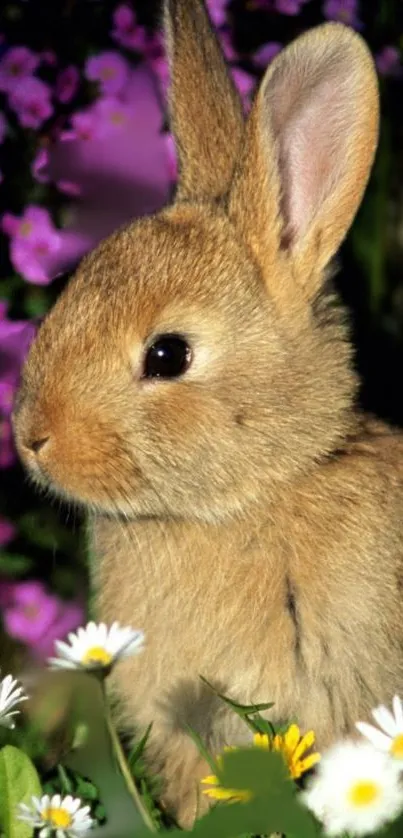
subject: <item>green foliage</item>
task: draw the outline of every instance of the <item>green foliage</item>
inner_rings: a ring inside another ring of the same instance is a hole
[[[41,786],[37,771],[28,756],[22,751],[8,744],[0,750],[0,822],[5,838],[31,838],[33,831],[32,827],[18,820],[16,816],[16,808],[19,803],[30,804],[32,795],[41,796]]]

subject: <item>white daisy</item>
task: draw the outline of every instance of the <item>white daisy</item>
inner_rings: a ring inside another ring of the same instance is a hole
[[[393,714],[389,709],[384,706],[380,706],[372,710],[372,715],[381,730],[365,722],[357,722],[356,726],[360,733],[365,737],[378,749],[385,752],[389,752],[394,758],[403,761],[403,709],[401,699],[396,695],[393,699]]]
[[[51,797],[47,794],[40,798],[32,796],[30,805],[20,803],[17,808],[17,815],[18,819],[39,830],[39,838],[47,838],[53,834],[58,838],[79,838],[96,823],[90,816],[90,806],[81,806],[82,800],[69,795],[63,798],[57,794]]]
[[[119,622],[114,622],[109,629],[104,623],[96,624],[90,621],[85,628],[79,628],[76,633],[70,633],[68,637],[69,643],[56,640],[55,647],[59,657],[49,658],[49,663],[52,667],[72,669],[110,669],[118,659],[139,653],[143,650],[144,642],[144,635],[142,631],[133,629],[129,627],[120,627]]]
[[[346,741],[331,747],[323,756],[318,766],[316,775],[306,790],[301,793],[301,799],[324,825],[326,834],[333,836],[340,835],[346,832],[353,836],[372,834],[389,821],[393,821],[403,809],[403,788],[396,763],[386,754],[376,750],[370,743]]]
[[[0,725],[13,729],[15,725],[14,717],[19,714],[19,710],[14,709],[19,703],[28,699],[28,697],[21,686],[18,686],[18,681],[14,679],[11,675],[7,675],[0,682]]]

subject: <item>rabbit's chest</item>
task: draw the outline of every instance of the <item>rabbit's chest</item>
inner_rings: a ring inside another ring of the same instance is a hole
[[[98,591],[98,616],[107,622],[118,621],[144,629],[147,649],[141,656],[124,662],[117,668],[115,681],[129,717],[145,723],[156,719],[168,728],[180,721],[194,726],[195,718],[206,719],[206,697],[200,683],[200,674],[217,684],[220,690],[245,703],[274,701],[273,718],[284,720],[297,716],[303,728],[315,727],[323,742],[335,732],[347,730],[364,712],[398,686],[402,673],[398,660],[391,688],[391,668],[395,655],[378,619],[377,592],[361,579],[357,561],[351,561],[351,574],[340,574],[334,549],[325,555],[325,544],[310,544],[308,539],[299,540],[290,527],[286,539],[263,543],[255,538],[246,550],[241,539],[218,544],[177,531],[171,539],[164,532],[151,538],[142,526],[129,538],[112,526],[96,533],[95,541],[100,560],[95,580]]]

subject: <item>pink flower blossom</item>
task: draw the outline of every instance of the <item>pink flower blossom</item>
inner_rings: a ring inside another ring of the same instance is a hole
[[[85,622],[85,618],[84,609],[79,602],[65,602],[59,599],[59,604],[58,613],[54,621],[47,632],[42,635],[37,641],[33,652],[37,659],[44,661],[54,654],[56,640],[65,638],[71,631],[74,631]]]
[[[55,95],[59,102],[63,104],[68,104],[75,96],[79,86],[80,76],[78,69],[74,65],[70,65],[60,72],[56,78],[55,89]]]
[[[16,528],[11,522],[0,516],[0,547],[4,547],[15,537],[16,533]]]
[[[8,128],[8,124],[5,117],[3,112],[0,111],[0,144],[2,144],[6,136]]]
[[[282,44],[277,42],[269,42],[261,46],[253,55],[253,61],[256,66],[260,69],[265,69],[271,62],[276,55],[280,52],[282,48]]]
[[[47,170],[49,163],[49,152],[47,147],[40,147],[32,163],[31,168],[31,172],[35,180],[36,180],[40,183],[49,183],[49,175]]]
[[[39,57],[25,46],[18,46],[8,49],[0,61],[0,91],[7,93],[11,93],[20,82],[29,79],[39,64]]]
[[[249,98],[255,87],[256,82],[256,78],[239,67],[231,67],[231,74],[236,86],[237,87],[245,105],[249,106]]]
[[[21,641],[30,647],[37,658],[43,659],[52,653],[55,640],[63,637],[70,631],[74,630],[83,620],[83,608],[77,603],[65,603],[58,597],[49,593],[42,582],[35,580],[4,584],[1,598],[4,624],[9,635]]]
[[[238,59],[238,55],[234,47],[233,41],[231,33],[228,29],[221,29],[218,34],[221,46],[225,56],[228,61],[233,61]]]
[[[61,135],[61,140],[79,140],[88,141],[101,139],[119,131],[123,129],[127,124],[132,112],[128,105],[115,97],[100,97],[92,106],[82,111],[74,113],[71,118],[71,129],[63,132]]]
[[[6,212],[2,219],[2,229],[11,237],[10,250],[10,257],[14,267],[27,281],[37,284],[48,284],[52,278],[52,266],[54,254],[59,250],[61,239],[60,235],[54,226],[49,212],[41,207],[33,205],[27,207],[22,216],[18,217]]]
[[[59,191],[68,196],[73,197],[79,197],[82,193],[82,188],[80,184],[74,181],[71,181],[67,179],[61,179],[56,181],[56,185]]]
[[[304,0],[276,0],[276,10],[280,13],[293,16],[299,14],[301,10]]]
[[[132,112],[130,107],[115,97],[102,97],[97,100],[92,109],[96,122],[96,131],[99,138],[106,136],[117,131],[121,131],[127,124]]]
[[[127,83],[128,77],[128,65],[125,59],[119,53],[112,51],[106,51],[90,58],[87,60],[84,71],[87,79],[98,83],[102,94],[108,96],[114,96],[121,93]]]
[[[376,64],[379,74],[385,76],[395,76],[400,74],[402,67],[401,68],[400,54],[399,50],[393,46],[385,46],[376,56]]]
[[[15,462],[15,453],[10,420],[14,394],[19,382],[20,369],[27,352],[35,331],[33,324],[29,322],[8,320],[6,304],[2,302],[0,306],[0,367],[1,371],[0,392],[0,468],[7,468]]]
[[[162,54],[157,56],[150,58],[149,62],[151,68],[157,79],[161,94],[161,95],[165,101],[167,94],[169,86],[170,76],[168,62],[165,55]]]
[[[63,141],[76,140],[88,141],[94,139],[96,136],[97,121],[92,108],[88,108],[81,111],[78,111],[72,115],[70,119],[71,125],[71,129],[62,132],[59,138]]]
[[[51,91],[49,86],[44,82],[34,77],[30,77],[20,82],[14,88],[10,96],[10,104],[17,114],[20,122],[23,127],[38,129],[52,114],[53,108],[51,102]]]
[[[136,17],[132,8],[126,4],[121,4],[115,10],[113,14],[113,21],[114,27],[111,32],[111,36],[117,43],[125,48],[142,52],[147,38],[144,28],[137,24]]]
[[[219,28],[223,26],[226,22],[227,12],[228,0],[208,0],[208,8],[211,19],[215,27]]]
[[[165,135],[161,130],[161,100],[157,93],[155,79],[145,61],[131,71],[123,105],[126,120],[112,136],[99,118],[99,113],[91,111],[82,118],[91,134],[85,142],[73,128],[79,127],[74,119],[69,134],[70,143],[59,139],[50,148],[50,174],[52,182],[67,180],[80,184],[82,193],[79,200],[72,203],[61,234],[63,241],[56,257],[58,268],[68,269],[91,248],[118,227],[135,217],[154,212],[167,202],[171,183]],[[102,105],[100,109],[104,124],[105,120]]]
[[[358,16],[358,0],[326,0],[323,7],[323,14],[327,19],[339,21],[356,29],[360,29],[362,24]]]

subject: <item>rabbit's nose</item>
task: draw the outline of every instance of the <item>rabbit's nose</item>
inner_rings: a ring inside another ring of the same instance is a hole
[[[37,454],[43,449],[50,438],[48,435],[39,439],[30,440],[26,443],[26,447],[35,454]]]

